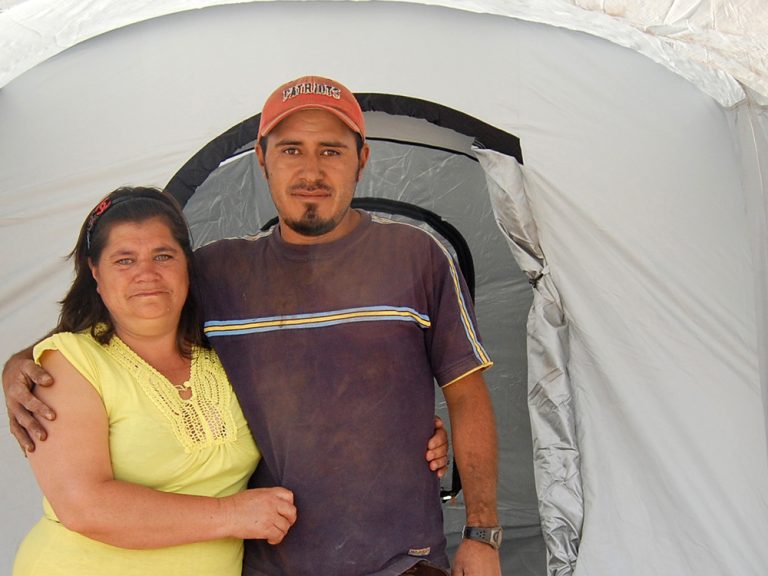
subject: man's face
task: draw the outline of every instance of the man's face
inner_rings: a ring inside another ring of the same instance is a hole
[[[279,216],[282,237],[289,243],[306,244],[329,242],[348,234],[357,223],[357,215],[350,208],[357,182],[368,158],[369,150],[366,144],[358,155],[356,136],[341,120],[331,113],[321,110],[309,109],[293,113],[279,123],[268,135],[266,157],[258,146],[256,152],[269,186],[271,195]]]

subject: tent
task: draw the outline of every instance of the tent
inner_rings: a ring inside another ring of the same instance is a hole
[[[427,226],[441,236],[472,273],[481,333],[496,364],[487,377],[494,401],[500,438],[500,513],[507,540],[502,549],[505,575],[764,574],[768,565],[767,366],[768,316],[768,184],[768,9],[759,1],[668,1],[468,0],[288,2],[6,0],[0,3],[0,233],[3,256],[0,288],[1,358],[49,330],[71,275],[65,260],[86,211],[107,191],[124,184],[165,185],[184,202],[196,242],[257,231],[275,216],[249,151],[261,103],[276,84],[310,72],[337,78],[358,93],[369,121],[373,157],[357,195],[364,206]],[[39,515],[40,494],[6,427],[1,433],[0,571],[9,573],[17,544]],[[444,504],[448,542],[456,543],[463,515],[461,494]]]

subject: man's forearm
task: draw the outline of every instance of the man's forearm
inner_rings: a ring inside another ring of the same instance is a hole
[[[455,459],[461,476],[467,517],[466,525],[490,527],[498,525],[497,504],[497,437],[492,404],[481,373],[475,372],[445,388],[444,392],[448,405],[450,416]]]
[[[13,386],[17,386],[21,382],[26,381],[26,374],[23,369],[23,366],[33,359],[33,352],[34,344],[13,354],[9,357],[4,365],[2,374],[3,390],[6,397],[6,405],[9,393]]]
[[[29,360],[33,358],[33,349],[36,344],[35,343],[11,355],[6,361],[3,371],[4,374],[10,369],[9,366],[13,361],[18,360]]]

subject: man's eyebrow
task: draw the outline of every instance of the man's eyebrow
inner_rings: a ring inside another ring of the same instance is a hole
[[[349,145],[342,141],[334,140],[328,141],[321,141],[319,144],[324,147],[343,148],[349,148]],[[304,144],[304,142],[300,140],[284,139],[276,142],[274,146],[300,146]]]
[[[349,146],[345,143],[341,141],[337,141],[335,140],[333,141],[321,141],[319,145],[327,147],[344,148],[348,148]]]
[[[302,142],[298,140],[294,140],[285,139],[281,140],[280,140],[275,143],[276,146],[287,146],[285,145],[293,146],[300,145],[303,143]]]

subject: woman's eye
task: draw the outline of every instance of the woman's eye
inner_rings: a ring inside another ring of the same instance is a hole
[[[129,265],[134,261],[130,258],[122,258],[118,260],[115,262],[119,265]]]
[[[172,259],[172,256],[169,254],[160,254],[155,257],[155,260],[160,261],[166,261]]]

